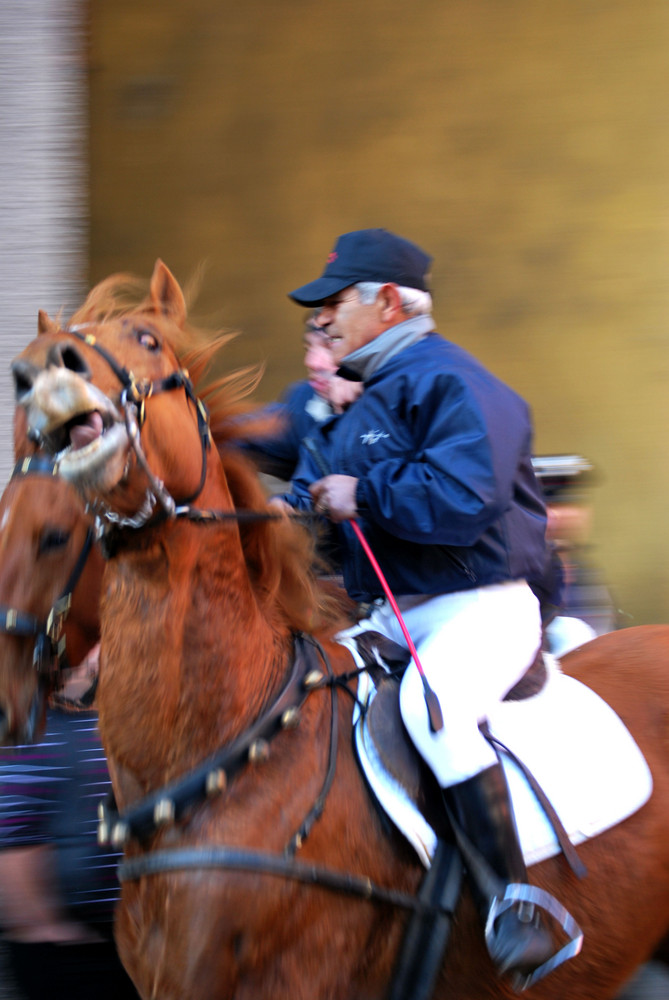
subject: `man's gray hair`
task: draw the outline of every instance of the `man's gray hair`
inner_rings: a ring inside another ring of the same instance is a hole
[[[432,310],[432,299],[430,293],[414,288],[402,286],[397,286],[401,301],[402,310],[406,313],[412,315],[430,314]],[[357,291],[362,304],[373,304],[383,283],[378,282],[358,282],[354,286]]]

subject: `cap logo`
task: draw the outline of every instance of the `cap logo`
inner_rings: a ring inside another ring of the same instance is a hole
[[[331,264],[332,263],[338,258],[338,254],[336,251],[332,251],[328,256],[327,260],[327,264]]]

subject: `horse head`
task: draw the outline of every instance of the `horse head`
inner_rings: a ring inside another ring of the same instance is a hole
[[[135,307],[122,307],[111,299],[109,282],[98,285],[68,325],[62,326],[40,313],[38,337],[12,363],[16,403],[24,411],[28,437],[53,456],[60,474],[77,488],[85,500],[121,522],[149,516],[164,481],[171,496],[188,497],[198,492],[208,437],[202,428],[204,408],[197,402],[187,371],[181,366],[175,346],[186,329],[186,309],[182,290],[164,264],[158,260],[151,279],[149,295]]]
[[[92,523],[72,486],[53,474],[53,463],[38,455],[20,460],[0,499],[0,708],[0,743],[17,744],[35,741],[43,729],[47,697],[62,682],[62,670],[68,665],[77,665],[99,638],[99,599],[103,565],[101,556],[92,543]]]

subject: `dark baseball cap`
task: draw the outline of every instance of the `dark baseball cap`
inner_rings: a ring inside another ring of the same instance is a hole
[[[340,236],[328,257],[325,268],[321,277],[289,293],[289,297],[301,305],[308,306],[316,305],[357,282],[367,281],[384,283],[388,282],[429,292],[428,281],[432,258],[413,243],[382,228],[352,231]]]

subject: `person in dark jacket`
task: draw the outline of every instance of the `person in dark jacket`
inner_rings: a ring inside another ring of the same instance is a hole
[[[110,778],[97,727],[97,712],[91,709],[74,710],[83,692],[90,688],[92,676],[97,675],[98,651],[96,647],[71,675],[59,697],[48,709],[46,734],[39,744],[0,749],[0,927],[6,968],[23,1000],[140,1000],[118,957],[113,937],[114,912],[121,892],[116,869],[122,853],[97,844],[97,807],[110,790]]]
[[[303,439],[325,420],[340,413],[358,397],[362,386],[336,375],[338,366],[333,360],[325,333],[311,317],[306,324],[303,340],[304,346],[304,364],[309,378],[290,385],[278,401],[265,407],[261,415],[274,419],[276,425],[271,433],[241,440],[240,445],[263,473],[286,482],[291,481],[296,468]]]
[[[327,333],[339,373],[365,384],[359,401],[335,421],[326,421],[314,430],[312,448],[303,450],[287,502],[298,508],[313,508],[338,525],[345,587],[356,601],[375,604],[368,625],[407,645],[378,579],[350,524],[356,518],[399,604],[431,689],[438,698],[444,725],[429,717],[421,676],[413,661],[403,679],[400,694],[402,717],[417,748],[435,774],[450,810],[490,863],[514,904],[498,909],[499,897],[480,898],[488,949],[500,972],[528,973],[540,968],[556,951],[541,908],[521,902],[527,878],[503,771],[493,750],[479,731],[479,724],[528,670],[541,644],[540,606],[527,581],[542,576],[546,563],[546,512],[531,462],[532,426],[527,404],[466,351],[435,332],[428,281],[431,258],[416,245],[383,229],[348,232],[338,239],[321,276],[289,294],[299,305],[315,308],[315,320]]]

